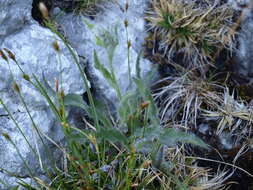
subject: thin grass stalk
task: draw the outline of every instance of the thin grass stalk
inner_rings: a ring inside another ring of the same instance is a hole
[[[144,119],[143,131],[142,138],[145,136],[147,124],[148,124],[148,116],[149,108],[148,106],[146,110],[145,108]]]
[[[61,123],[62,123],[66,123],[66,119],[64,115],[64,109],[63,111],[63,115],[60,114],[50,98],[45,90],[41,84],[38,80],[36,76],[32,76],[35,78],[37,85],[33,83],[33,84],[41,93],[46,99],[47,101],[50,105],[52,109],[55,113],[55,114],[58,118]],[[74,150],[76,155],[79,157],[79,161],[80,160],[80,156],[76,153],[78,152],[75,145],[67,138],[68,142],[68,143],[70,150]],[[68,137],[70,134],[69,128],[68,127],[64,127],[64,124],[63,124],[63,128],[65,132],[65,133]],[[60,99],[60,103],[63,110],[64,108],[63,101],[61,97]],[[75,166],[76,170],[78,169],[78,166]]]
[[[8,114],[9,118],[10,117],[14,124],[17,128],[21,134],[24,138],[29,147],[35,155],[37,155],[36,152],[32,146],[29,142],[27,138],[18,124],[14,118],[12,114],[4,103],[2,99],[0,97],[0,102],[4,109]]]
[[[46,98],[46,100],[49,104],[51,109],[57,118],[59,122],[60,121],[61,123],[62,119],[56,107],[51,99],[44,88],[43,87],[36,76],[33,73],[33,76],[37,84],[37,85],[33,82],[31,80],[31,84]]]
[[[8,115],[11,119],[18,130],[21,134],[23,138],[24,138],[30,149],[34,154],[36,157],[40,162],[41,163],[42,163],[41,160],[39,153],[36,152],[36,151],[29,142],[27,138],[18,124],[14,118],[12,113],[11,113],[7,107],[4,103],[2,99],[0,97],[0,102],[4,109],[8,114]],[[45,172],[48,173],[48,167],[45,165],[41,165],[43,170],[47,171]]]
[[[59,70],[60,74],[59,78],[60,86],[60,90],[62,90],[63,84],[62,69],[62,63],[61,56],[59,52],[60,51],[55,52],[57,53],[58,61],[57,59],[59,66]]]
[[[45,148],[47,157],[50,159],[52,166],[54,166],[54,164],[52,163],[54,163],[52,155],[50,153],[48,145],[46,145],[41,135],[41,133],[39,129],[35,123],[27,106],[26,102],[24,100],[23,96],[21,94],[19,90],[18,93],[18,94],[22,103],[25,108],[28,115],[32,123],[33,129],[35,129],[35,130],[39,137],[42,143]]]
[[[101,158],[99,149],[98,145],[94,136],[86,134],[85,132],[75,127],[71,126],[69,127],[71,128],[83,135],[83,136],[89,140],[90,140],[90,142],[94,145],[96,152],[96,156],[97,154],[99,169],[102,165]],[[101,175],[99,171],[99,186],[101,182],[100,179],[101,181]]]
[[[14,143],[10,137],[6,134],[2,134],[6,139],[7,141],[11,143],[14,147],[18,154],[25,166],[28,171],[30,178],[32,178],[37,184],[37,180],[33,177],[35,176],[33,175],[31,170],[23,157],[15,143]]]
[[[26,75],[25,73],[17,61],[15,59],[13,60],[23,74]]]
[[[41,160],[41,156],[39,151],[38,144],[36,141],[36,137],[35,139],[34,134],[35,136],[34,129],[39,136],[40,136],[40,132],[36,129],[38,127],[34,125],[34,123],[33,119],[30,118],[32,118],[29,111],[27,106],[25,102],[24,101],[23,97],[21,96],[20,92],[18,92],[19,98],[20,96],[21,101],[23,104],[28,114],[30,119],[31,119],[33,128],[32,127],[33,135],[33,141],[34,141],[38,156],[38,158],[40,165],[41,169],[45,169],[44,168],[43,164]],[[44,142],[42,140],[41,138],[41,140],[43,144],[43,146],[45,146]]]
[[[135,151],[133,147],[130,147],[130,153],[127,166],[127,177],[126,181],[127,185],[127,189],[131,189],[132,176],[133,177],[135,176],[131,173],[134,171],[132,171],[135,165],[134,163],[135,157]]]
[[[130,51],[131,43],[129,39],[128,26],[129,23],[126,17],[126,20],[124,22],[125,29],[127,42],[127,53],[128,69],[128,73],[129,83],[129,87],[131,87],[132,82],[131,78],[131,74],[130,59]],[[128,1],[126,0],[125,5],[125,11],[127,17],[128,7]]]
[[[8,188],[7,184],[1,179],[0,180],[0,184],[1,184],[6,188]]]
[[[76,56],[72,49],[61,34],[55,29],[50,21],[49,22],[45,22],[46,26],[54,33],[60,38],[71,54],[73,58],[76,65],[77,66],[83,80],[84,84],[84,88],[86,89],[88,96],[88,98],[92,108],[92,112],[94,117],[95,123],[96,128],[99,128],[99,125],[97,115],[93,98],[88,84],[88,80],[86,75],[82,69]]]

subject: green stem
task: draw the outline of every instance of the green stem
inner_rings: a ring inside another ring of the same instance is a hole
[[[99,125],[99,124],[97,115],[94,102],[89,86],[87,77],[80,65],[76,55],[72,49],[64,38],[55,28],[50,21],[49,21],[45,23],[48,28],[60,38],[71,54],[78,69],[81,74],[82,79],[84,83],[84,88],[86,89],[88,96],[88,98],[92,108],[93,115],[95,119],[95,124],[98,129]]]

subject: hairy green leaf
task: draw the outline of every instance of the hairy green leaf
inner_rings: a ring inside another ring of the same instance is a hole
[[[187,143],[199,146],[203,148],[208,148],[208,146],[199,138],[193,134],[189,134],[173,128],[168,128],[170,129],[164,129],[164,131],[162,133],[159,138],[160,143],[169,146],[173,146],[177,144],[178,143]]]
[[[114,128],[110,127],[108,128],[101,128],[99,132],[98,131],[97,136],[104,139],[108,141],[115,142],[119,142],[126,147],[128,146],[128,140],[126,136],[122,134],[119,130],[118,130]]]
[[[81,95],[73,94],[66,94],[68,95],[64,96],[64,105],[67,106],[73,106],[81,108],[86,111],[90,110],[89,109],[88,106],[84,100],[83,99]]]

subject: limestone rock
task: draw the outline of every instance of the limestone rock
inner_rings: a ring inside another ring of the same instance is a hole
[[[105,4],[104,11],[102,11],[92,20],[86,17],[72,13],[68,13],[57,18],[57,21],[63,29],[66,38],[79,55],[87,59],[89,64],[87,74],[92,78],[91,82],[96,89],[100,89],[100,92],[109,100],[115,103],[117,101],[114,90],[109,86],[99,71],[94,68],[93,59],[93,52],[95,49],[102,64],[108,67],[108,61],[106,52],[103,48],[96,46],[96,35],[99,35],[101,30],[111,31],[115,26],[117,29],[116,37],[118,40],[118,45],[115,51],[113,62],[113,68],[115,72],[118,83],[123,94],[129,87],[128,71],[127,48],[127,41],[126,32],[123,21],[128,20],[128,27],[129,39],[131,42],[130,54],[131,60],[130,58],[131,77],[135,76],[135,67],[138,54],[141,50],[141,45],[144,41],[146,33],[143,16],[147,4],[147,0],[129,1],[129,8],[127,13],[122,11],[122,8],[125,4],[125,0],[119,0],[118,4],[112,3]],[[140,64],[142,75],[145,75],[151,68],[151,64],[147,59],[141,58],[140,60]],[[85,20],[92,24],[94,27],[91,31],[84,23]]]
[[[253,53],[252,55],[253,49],[253,37],[252,33],[253,27],[253,19],[250,17],[246,17],[242,22],[241,26],[241,30],[239,32],[239,47],[237,51],[236,52],[236,58],[235,56],[236,64],[236,72],[241,75],[251,78],[253,75]]]
[[[0,49],[7,48],[15,55],[17,61],[25,73],[33,80],[33,73],[45,85],[51,98],[53,97],[54,82],[56,78],[59,82],[60,75],[62,75],[62,84],[65,94],[71,93],[82,94],[85,92],[79,71],[76,66],[70,53],[58,37],[49,30],[36,23],[32,18],[30,14],[32,6],[32,1],[28,0],[7,0],[5,1],[0,1],[1,10],[0,17]],[[9,64],[0,57],[0,97],[3,101],[32,146],[38,150],[44,163],[48,163],[49,161],[45,148],[36,132],[28,115],[19,97],[12,87],[13,81],[15,80],[28,107],[30,113],[37,127],[56,142],[61,143],[64,137],[61,129],[54,115],[50,109],[43,96],[30,84],[22,78],[22,73],[13,60],[9,59]],[[7,189],[16,184],[17,179],[8,175],[6,171],[10,172],[24,179],[29,181],[29,173],[15,147],[0,135],[0,189]],[[38,176],[43,175],[39,163],[34,154],[8,114],[0,103],[0,133],[8,134],[17,147],[21,155],[31,168],[34,176]],[[49,146],[49,150],[53,154],[54,160],[59,161],[60,152],[54,146],[44,139],[45,143]],[[59,54],[53,49],[52,44],[56,40],[60,48]],[[48,87],[43,81],[47,81]],[[27,18],[30,22],[25,22]]]
[[[1,6],[0,13],[0,43],[2,38],[7,35],[9,35],[17,31],[23,27],[27,22],[31,21],[31,16],[32,0],[1,0],[0,3],[0,8]]]

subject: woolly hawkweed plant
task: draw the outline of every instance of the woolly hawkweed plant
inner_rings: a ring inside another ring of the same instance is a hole
[[[44,97],[53,113],[60,124],[65,135],[66,146],[62,147],[58,145],[44,133],[44,137],[57,146],[61,150],[64,160],[64,165],[61,167],[53,167],[50,174],[46,176],[50,182],[44,181],[36,177],[32,177],[37,183],[39,187],[33,187],[30,185],[22,182],[22,186],[26,189],[38,188],[43,189],[59,189],[63,190],[76,189],[131,189],[135,188],[144,189],[182,189],[187,190],[204,184],[202,178],[206,178],[205,184],[209,180],[208,171],[203,168],[194,167],[194,159],[186,160],[183,152],[184,143],[187,143],[199,146],[207,149],[207,145],[194,135],[186,133],[180,130],[176,129],[174,125],[168,126],[163,126],[159,116],[157,107],[147,84],[151,81],[152,76],[152,72],[143,79],[140,78],[139,57],[136,63],[136,76],[131,79],[135,87],[130,90],[126,93],[122,94],[116,80],[112,66],[110,64],[108,69],[101,64],[100,60],[94,50],[94,62],[95,68],[99,70],[108,82],[111,87],[115,89],[119,104],[116,118],[110,117],[105,107],[95,101],[89,88],[89,83],[76,55],[71,47],[53,26],[49,19],[46,19],[46,24],[63,42],[70,52],[73,57],[73,62],[78,68],[81,74],[88,96],[89,104],[85,103],[82,96],[73,94],[64,94],[63,89],[59,91],[55,88],[55,96],[50,96],[45,88],[35,75],[29,75],[23,72],[18,62],[15,62],[20,68],[23,75],[23,79],[30,83]],[[65,110],[69,106],[78,106],[86,111],[89,119],[84,119],[86,126],[83,130],[69,124],[67,119]],[[115,33],[105,32],[107,41],[100,36],[97,36],[97,42],[101,47],[105,48],[107,53],[108,63],[112,64],[113,55],[116,50],[117,44],[115,40]],[[213,179],[213,184],[205,187],[204,189],[215,187],[221,181]],[[54,50],[59,51],[58,46],[54,42]],[[22,89],[17,90],[21,93]]]
[[[146,20],[147,20],[148,28],[152,35],[154,40],[157,41],[158,47],[158,51],[168,58],[171,59],[179,55],[183,57],[185,62],[189,64],[189,66],[198,66],[204,63],[214,63],[216,52],[220,49],[226,49],[231,52],[235,46],[234,40],[235,34],[231,32],[233,24],[233,18],[234,14],[232,9],[228,4],[219,5],[217,0],[215,3],[210,3],[213,1],[204,1],[208,3],[200,4],[195,1],[173,0],[152,0],[149,11],[147,11]]]

